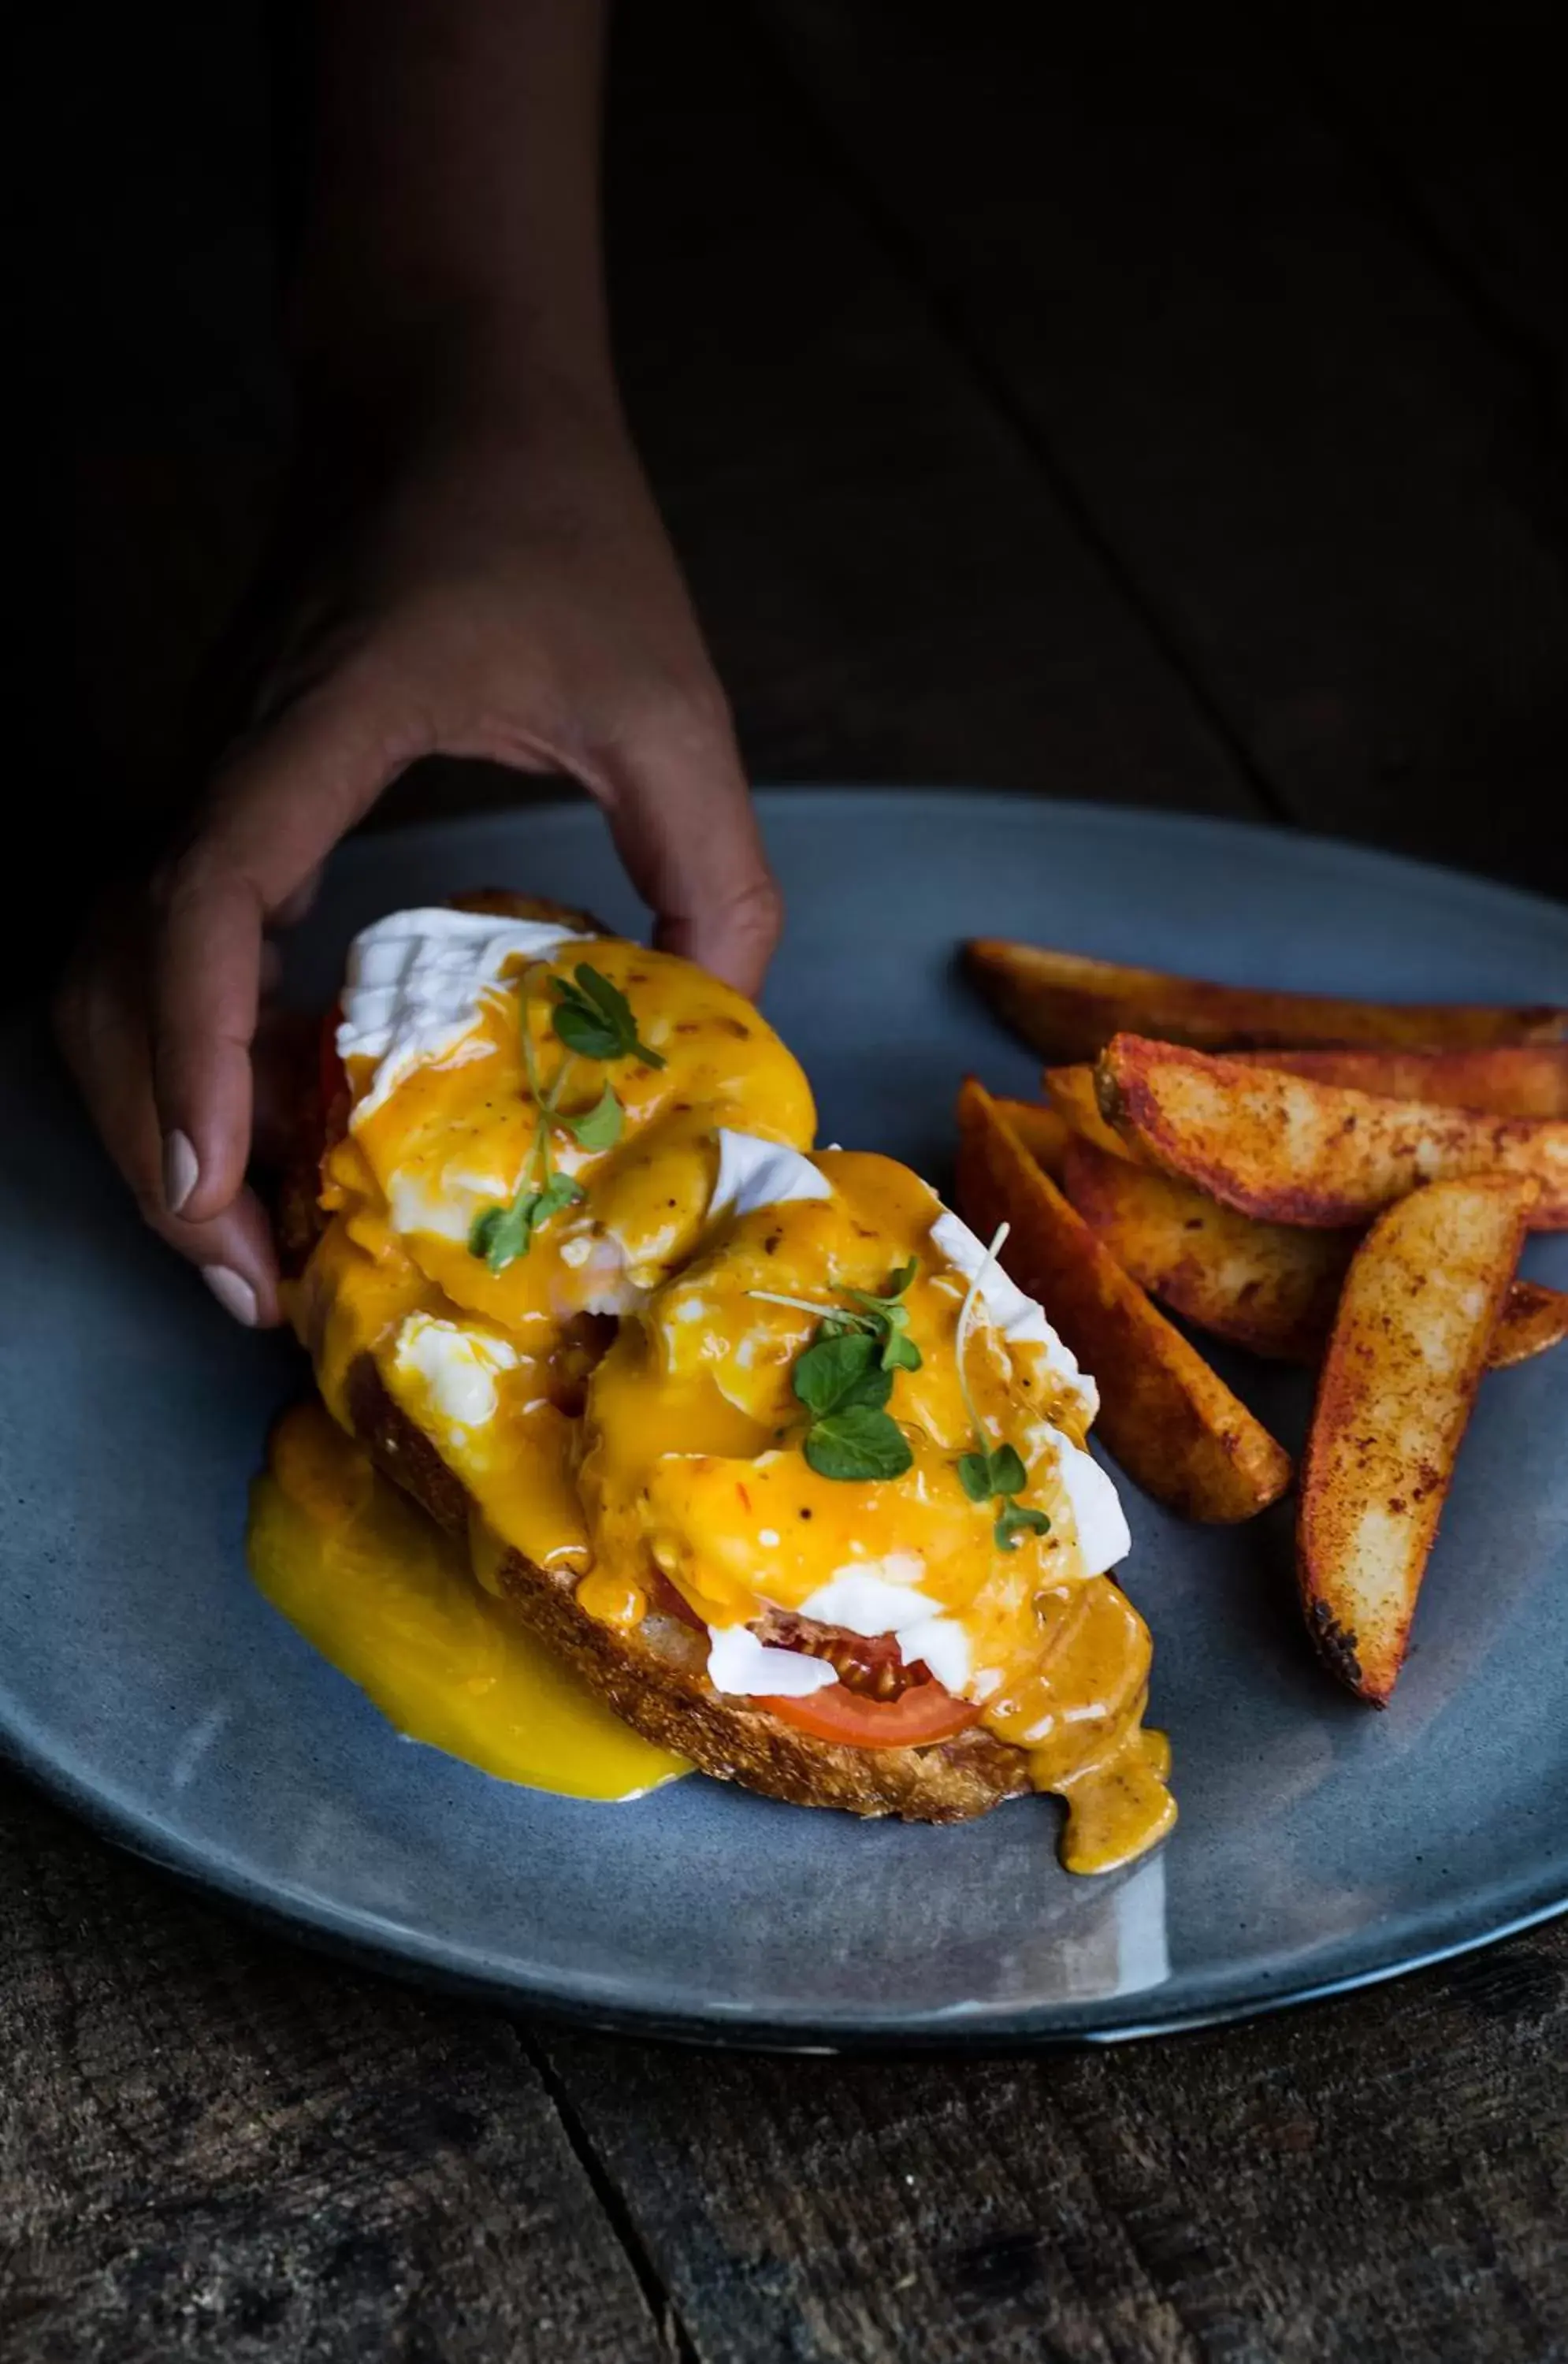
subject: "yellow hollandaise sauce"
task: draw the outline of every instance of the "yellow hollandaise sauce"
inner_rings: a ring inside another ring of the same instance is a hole
[[[758,1701],[793,1733],[847,1748],[969,1745],[986,1734],[1024,1755],[1030,1784],[1065,1805],[1062,1858],[1073,1872],[1113,1870],[1155,1843],[1173,1822],[1164,1738],[1143,1729],[1152,1646],[1144,1621],[1108,1574],[1129,1544],[1113,1487],[1084,1449],[1096,1398],[1038,1307],[1000,1283],[988,1254],[909,1168],[864,1152],[811,1151],[816,1115],[805,1072],[762,1018],[728,987],[678,959],[612,939],[491,942],[488,916],[415,912],[381,922],[356,945],[344,994],[342,1111],[319,1170],[325,1229],[287,1300],[325,1402],[281,1422],[251,1508],[251,1564],[262,1592],[404,1732],[507,1779],[584,1798],[635,1798],[688,1768],[632,1734],[520,1625],[498,1589],[502,1554],[516,1553],[606,1628],[662,1627],[678,1610],[719,1694]],[[383,1398],[462,1486],[471,1533],[454,1543],[381,1475],[350,1432],[384,1435]],[[800,1655],[831,1662],[800,1681]]]
[[[286,1413],[273,1433],[266,1471],[253,1487],[248,1531],[250,1567],[261,1591],[330,1663],[357,1685],[397,1730],[506,1781],[597,1801],[634,1800],[689,1770],[684,1760],[638,1736],[475,1582],[467,1551],[410,1504],[319,1405],[306,1403]]]

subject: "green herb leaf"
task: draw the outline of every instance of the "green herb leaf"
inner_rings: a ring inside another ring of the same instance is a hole
[[[844,1318],[858,1321],[881,1341],[883,1368],[919,1369],[923,1361],[918,1347],[906,1335],[910,1311],[900,1300],[918,1270],[918,1258],[912,1257],[891,1276],[884,1293],[881,1295],[851,1288],[843,1291],[862,1311],[858,1315]]]
[[[991,1463],[989,1452],[971,1452],[961,1456],[957,1466],[960,1481],[968,1499],[976,1503],[989,1501],[995,1490],[991,1482]]]
[[[503,1230],[513,1222],[515,1210],[506,1206],[493,1206],[479,1213],[471,1227],[468,1242],[469,1252],[474,1258],[488,1261]],[[517,1248],[512,1247],[508,1254],[518,1253]]]
[[[583,1188],[570,1177],[556,1173],[539,1189],[524,1189],[508,1206],[487,1209],[476,1218],[469,1236],[469,1253],[484,1261],[492,1274],[498,1274],[518,1257],[528,1254],[534,1236],[553,1213],[584,1198]]]
[[[1016,1547],[1016,1538],[1021,1531],[1042,1534],[1050,1533],[1051,1522],[1046,1514],[1037,1510],[1009,1502],[1004,1508],[995,1522],[994,1538],[997,1547],[1010,1551]]]
[[[901,1368],[913,1371],[921,1368],[922,1359],[920,1350],[912,1338],[901,1331],[890,1330],[883,1347],[882,1365],[884,1371]]]
[[[816,1420],[805,1438],[804,1454],[808,1466],[820,1477],[849,1481],[888,1480],[904,1475],[912,1465],[913,1454],[901,1430],[888,1413],[867,1403],[852,1403]]]
[[[990,1455],[991,1491],[994,1495],[1009,1496],[1023,1490],[1028,1484],[1028,1473],[1022,1458],[1010,1444],[1003,1443],[994,1449]]]
[[[600,1098],[591,1110],[576,1117],[564,1117],[558,1120],[582,1146],[592,1151],[606,1150],[616,1145],[621,1137],[624,1126],[624,1110],[613,1086],[606,1082]]]
[[[817,1421],[855,1406],[878,1410],[886,1403],[892,1388],[892,1375],[882,1367],[877,1342],[864,1333],[821,1336],[796,1359],[792,1376],[795,1393]]]
[[[969,1500],[977,1503],[996,1500],[1001,1507],[994,1526],[994,1539],[998,1548],[1013,1550],[1019,1532],[1048,1533],[1051,1523],[1044,1512],[1018,1505],[1009,1499],[1025,1489],[1029,1475],[1021,1456],[1010,1444],[1004,1443],[990,1450],[979,1450],[961,1456],[957,1466],[960,1481]]]
[[[817,1334],[819,1339],[830,1339],[857,1334],[870,1336],[871,1333],[868,1326],[860,1316],[836,1308],[824,1312]]]
[[[918,1269],[918,1259],[912,1256],[905,1266],[897,1269],[890,1277],[884,1292],[880,1295],[850,1288],[844,1293],[872,1314],[885,1318],[895,1312],[907,1319],[907,1310],[899,1304]]]
[[[573,983],[559,977],[551,979],[558,999],[553,1013],[553,1026],[558,1038],[572,1051],[601,1062],[635,1055],[650,1067],[663,1068],[666,1060],[639,1039],[631,1006],[620,989],[586,962],[576,965]]]
[[[1007,1497],[1025,1489],[1029,1476],[1021,1457],[1011,1444],[1005,1443],[990,1451],[978,1451],[961,1456],[958,1466],[961,1482],[971,1501],[980,1502],[995,1497]]]

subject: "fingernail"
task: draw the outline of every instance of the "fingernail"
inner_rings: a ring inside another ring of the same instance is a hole
[[[195,1188],[199,1178],[199,1165],[192,1142],[183,1131],[173,1130],[164,1136],[162,1153],[163,1188],[167,1209],[171,1214],[178,1214]]]
[[[202,1266],[202,1277],[225,1310],[244,1326],[255,1326],[259,1313],[255,1290],[239,1273],[225,1266]]]

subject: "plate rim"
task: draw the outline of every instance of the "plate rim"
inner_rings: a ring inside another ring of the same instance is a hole
[[[745,2004],[709,2003],[687,2009],[595,1994],[589,1982],[562,1974],[537,1978],[435,1938],[252,1876],[213,1847],[182,1836],[131,1802],[75,1773],[33,1734],[0,1686],[0,1759],[96,1835],[200,1895],[215,1897],[256,1925],[358,1967],[566,2025],[711,2048],[818,2055],[981,2053],[1118,2044],[1222,2026],[1385,1983],[1507,1940],[1568,1913],[1568,1891],[1560,1874],[1548,1875],[1519,1910],[1498,1921],[1480,1902],[1449,1915],[1450,1935],[1414,1952],[1392,1939],[1388,1954],[1335,1976],[1283,1978],[1277,1985],[1160,2010],[1140,1996],[1137,2009],[1118,2015],[1114,2001],[980,2008],[958,2021],[951,2006],[867,2015],[863,2010],[751,2013]],[[1245,850],[1266,839],[1291,846],[1292,854],[1433,887],[1562,930],[1568,950],[1568,904],[1529,888],[1397,851],[1259,817],[1051,797],[1026,787],[811,782],[762,786],[753,794],[762,815],[852,800],[999,809],[1023,805],[1094,835],[1115,837],[1133,828]],[[568,789],[536,801],[362,831],[344,844],[347,856],[458,842],[518,820],[574,829],[603,823],[596,806]],[[29,1028],[25,1007],[2,1031],[6,1039]]]
[[[957,2024],[951,2008],[891,2013],[884,2020],[810,2013],[749,2015],[746,2005],[687,2010],[592,1996],[579,1984],[487,1970],[455,1948],[411,1932],[396,1936],[373,1917],[289,1893],[281,1883],[259,1884],[130,1806],[80,1780],[8,1726],[0,1729],[0,1759],[98,1837],[202,1897],[216,1898],[272,1934],[364,1969],[498,2008],[518,2010],[573,2030],[615,2034],[706,2049],[832,2057],[914,2053],[999,2053],[1117,2046],[1239,2024],[1384,1984],[1484,1949],[1568,1915],[1568,1894],[1549,1896],[1503,1923],[1487,1923],[1441,1944],[1334,1977],[1282,1982],[1277,1989],[1210,2003],[1106,2019],[1105,2003],[977,2010]]]

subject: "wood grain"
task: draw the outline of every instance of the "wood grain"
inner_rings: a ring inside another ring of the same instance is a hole
[[[257,1935],[98,1844],[9,1780],[0,1797],[0,1893],[6,1969],[0,1993],[0,2350],[11,2364],[166,2364],[172,2358],[399,2359],[584,2358],[584,2364],[648,2364],[668,2353],[630,2261],[606,2220],[520,2035],[502,2018],[360,1976]]]
[[[484,2359],[619,2364],[673,2355],[692,2364],[896,2364],[919,2352],[956,2364],[1339,2364],[1484,2357],[1492,2364],[1547,2364],[1568,2354],[1568,2291],[1559,2242],[1568,2177],[1560,2062],[1568,2036],[1568,1923],[1364,1995],[1205,2035],[1026,2060],[751,2060],[515,2028],[497,2013],[409,1991],[265,1939],[100,1845],[14,1782],[0,1790],[0,1880],[8,1972],[0,1991],[1,2350],[11,2364],[82,2364],[82,2358]]]
[[[1568,2035],[1568,1926],[1387,1990],[1214,2034],[1021,2062],[703,2062],[595,2041],[549,2039],[550,2055],[629,2204],[701,2356],[875,2363],[929,2352],[955,2364],[1063,2358],[1076,2364],[1296,2364],[1468,2357],[1529,2364],[1568,2354],[1568,2308],[1557,2222],[1568,2184],[1568,2127],[1561,2107],[1557,2051]]]

